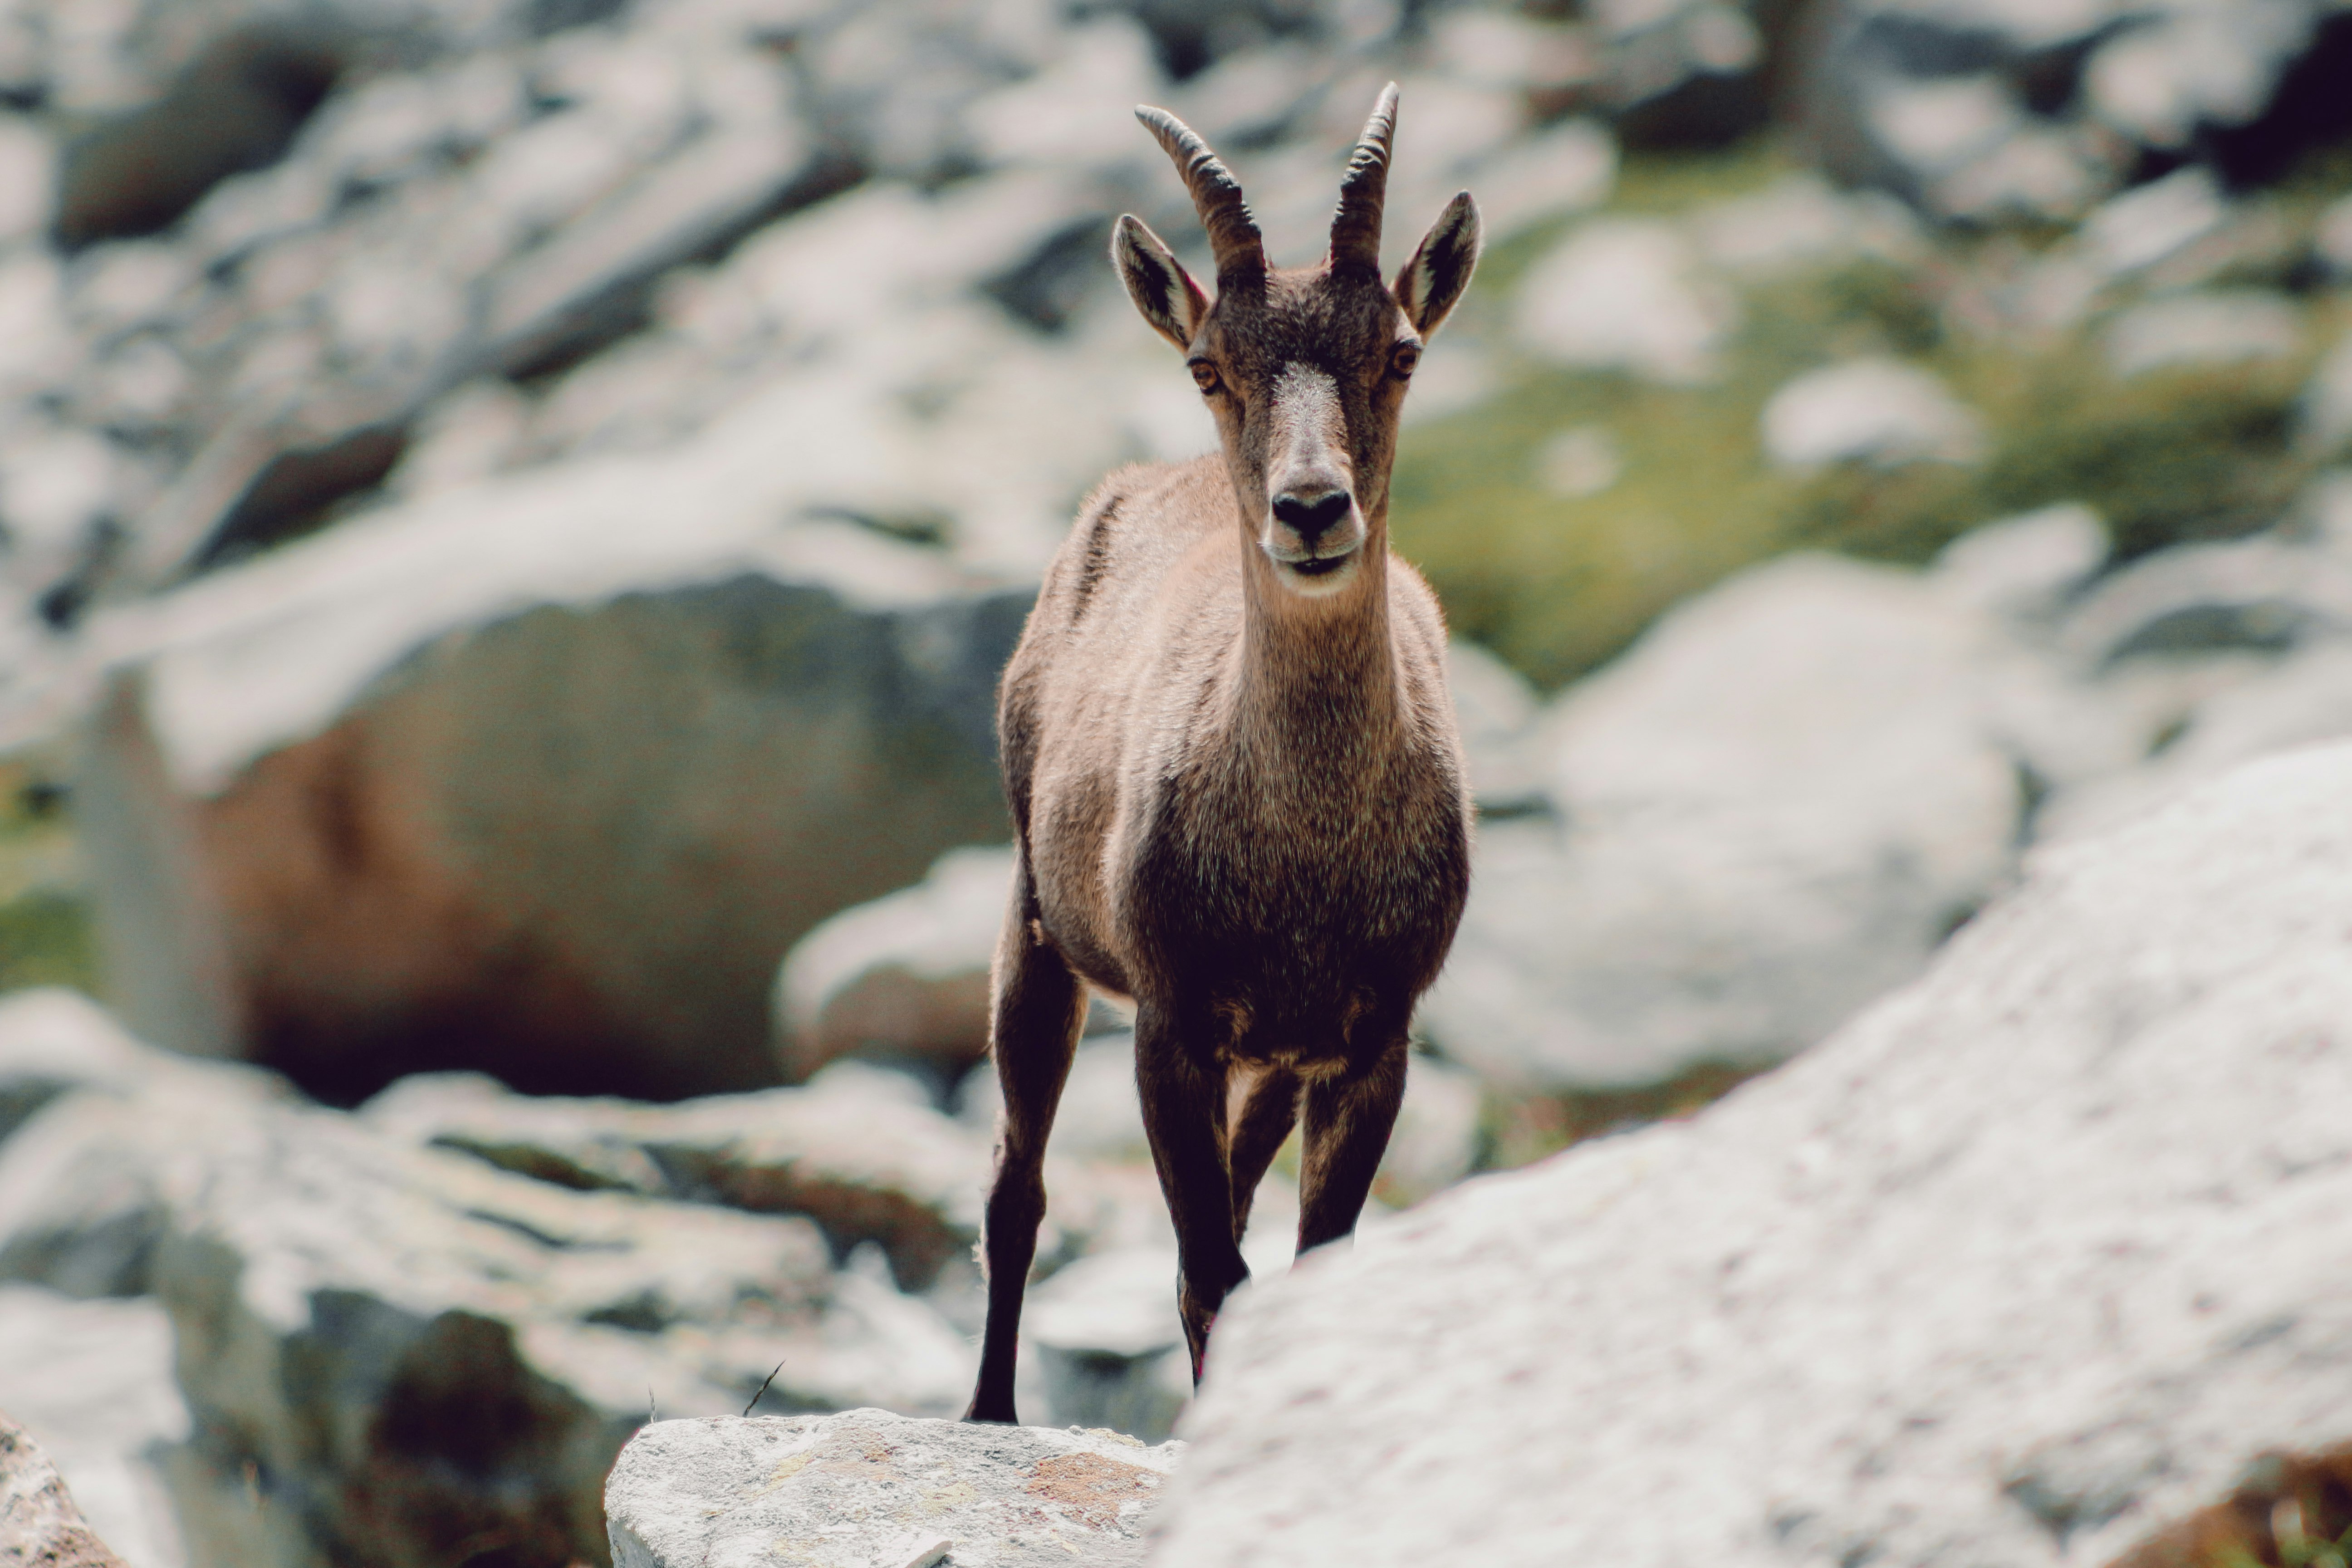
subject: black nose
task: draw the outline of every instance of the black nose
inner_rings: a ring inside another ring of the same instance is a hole
[[[1276,497],[1272,505],[1276,518],[1297,533],[1301,541],[1310,546],[1326,531],[1348,516],[1352,499],[1346,489],[1335,489],[1306,496],[1288,490]]]

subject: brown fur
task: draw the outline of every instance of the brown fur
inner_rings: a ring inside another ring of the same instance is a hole
[[[1016,883],[996,959],[993,1042],[1006,1106],[999,1169],[987,1210],[990,1317],[971,1418],[1011,1421],[1014,1334],[1045,1199],[1040,1163],[1091,987],[1136,1004],[1138,1080],[1147,1130],[1180,1243],[1179,1302],[1198,1376],[1211,1320],[1247,1271],[1237,1246],[1256,1185],[1297,1119],[1305,1125],[1298,1245],[1303,1250],[1349,1235],[1366,1197],[1402,1097],[1412,1007],[1442,966],[1466,895],[1470,822],[1444,667],[1444,620],[1427,584],[1388,550],[1388,488],[1400,407],[1421,342],[1458,296],[1476,248],[1476,214],[1460,196],[1391,289],[1341,253],[1309,269],[1265,270],[1254,226],[1224,235],[1214,304],[1140,224],[1122,218],[1113,253],[1145,318],[1187,353],[1220,428],[1222,453],[1114,472],[1083,506],[1003,679],[999,738],[1019,851]],[[1203,211],[1231,224],[1230,174],[1179,124],[1149,119],[1192,181]],[[1391,89],[1357,154],[1384,174]]]

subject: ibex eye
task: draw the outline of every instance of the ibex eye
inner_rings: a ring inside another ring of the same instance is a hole
[[[1189,367],[1198,388],[1204,394],[1213,393],[1220,386],[1220,378],[1214,366],[1205,361],[1195,360],[1189,363]]]
[[[1391,372],[1400,378],[1409,377],[1417,366],[1422,352],[1419,346],[1410,343],[1398,345],[1391,355]]]

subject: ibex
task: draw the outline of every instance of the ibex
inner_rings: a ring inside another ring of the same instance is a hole
[[[1274,269],[1234,176],[1198,136],[1164,110],[1137,110],[1181,170],[1212,244],[1217,292],[1212,300],[1150,228],[1131,215],[1116,221],[1111,258],[1139,312],[1185,359],[1221,434],[1221,453],[1115,471],[1082,506],[1002,680],[998,735],[1017,849],[1015,879],[993,966],[992,1043],[1004,1105],[998,1167],[985,1212],[987,1330],[970,1419],[1012,1423],[1017,1328],[1045,1198],[1041,1165],[1091,988],[1132,1001],[1142,1119],[1179,1241],[1178,1303],[1197,1382],[1213,1319],[1247,1271],[1239,1246],[1255,1189],[1295,1122],[1304,1118],[1298,1247],[1303,1252],[1352,1232],[1403,1096],[1411,1012],[1446,957],[1466,894],[1470,829],[1460,748],[1446,687],[1442,613],[1424,581],[1388,550],[1389,487],[1401,405],[1423,343],[1464,293],[1480,247],[1477,211],[1467,192],[1455,195],[1390,287],[1380,275],[1379,247],[1397,92],[1383,91],[1344,174],[1327,258],[1310,268]]]

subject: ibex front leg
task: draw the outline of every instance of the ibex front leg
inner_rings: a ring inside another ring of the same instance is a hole
[[[1036,934],[1034,892],[1025,863],[1020,866],[995,961],[992,1047],[1003,1092],[1003,1110],[997,1170],[986,1206],[983,1242],[989,1293],[981,1368],[966,1420],[1015,1423],[1013,1378],[1024,1295],[1046,1200],[1041,1167],[1084,1017],[1084,990],[1059,955]]]
[[[1350,1234],[1369,1194],[1401,1106],[1405,1081],[1408,1047],[1400,1037],[1366,1069],[1355,1075],[1309,1083],[1303,1096],[1303,1137],[1298,1251],[1303,1252]]]
[[[1227,1295],[1249,1276],[1235,1238],[1235,1210],[1225,1135],[1226,1084],[1223,1074],[1205,1070],[1168,1010],[1147,1002],[1139,1006],[1136,1035],[1138,1083],[1143,1120],[1161,1187],[1177,1233],[1180,1268],[1177,1295],[1196,1384],[1200,1379],[1210,1327]]]

